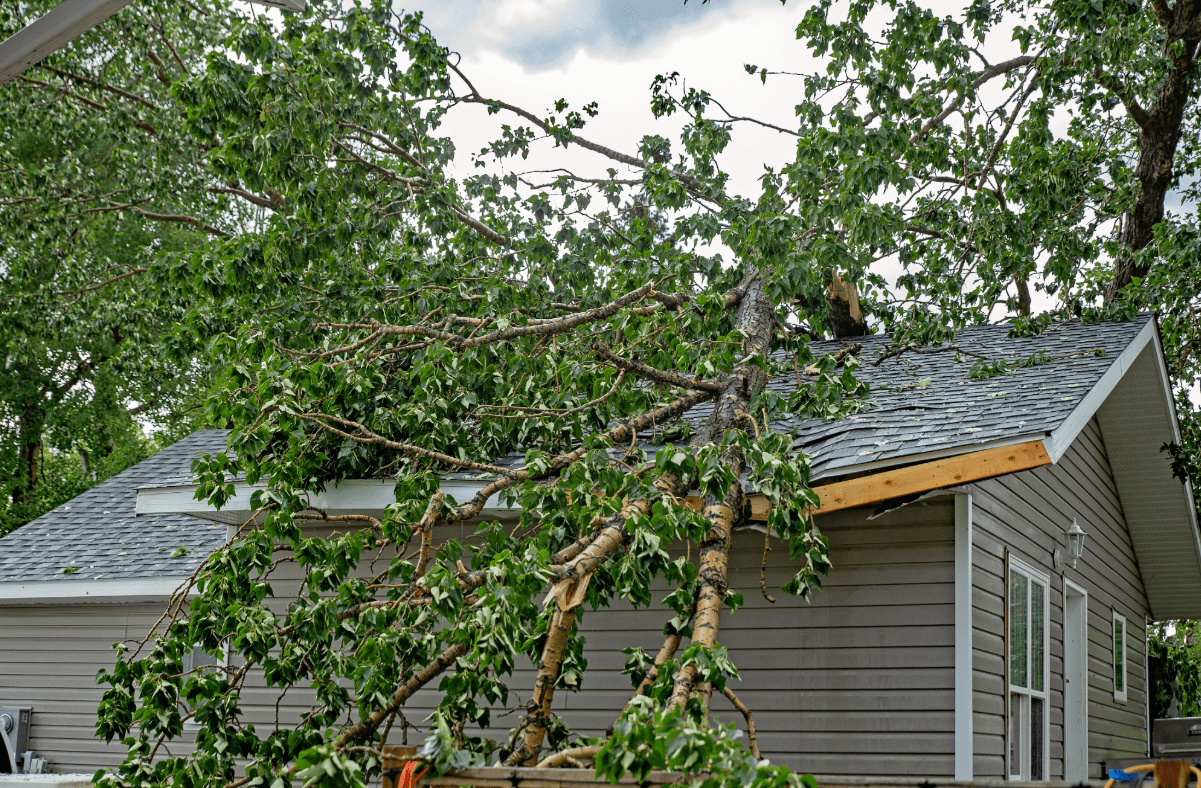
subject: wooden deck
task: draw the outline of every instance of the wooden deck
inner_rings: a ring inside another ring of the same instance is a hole
[[[557,768],[541,768],[482,767],[466,770],[458,774],[422,780],[418,785],[433,788],[596,788],[609,784],[596,779],[591,769]],[[990,780],[964,781],[916,778],[817,776],[818,788],[1079,788],[1102,788],[1103,781],[1096,780],[1073,782],[1055,781],[1035,782]],[[643,782],[627,776],[618,782],[618,786],[665,786],[677,784],[682,780],[682,774],[669,772],[654,772]],[[386,780],[383,788],[394,784]]]

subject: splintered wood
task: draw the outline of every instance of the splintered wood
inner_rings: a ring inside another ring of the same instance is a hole
[[[1041,440],[983,450],[939,460],[886,470],[849,480],[813,487],[822,504],[815,514],[823,514],[877,503],[1047,465],[1051,462]],[[753,495],[747,497],[751,507],[750,521],[767,521],[771,506],[763,496]],[[701,499],[695,495],[686,499],[689,508],[700,511]]]

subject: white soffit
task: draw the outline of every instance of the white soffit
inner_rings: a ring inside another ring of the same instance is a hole
[[[98,604],[111,603],[166,602],[185,581],[185,577],[167,577],[163,578],[148,578],[85,580],[68,579],[21,582],[0,582],[0,607],[87,603]]]
[[[251,514],[250,498],[255,489],[264,489],[237,481],[234,495],[218,512],[207,501],[195,500],[196,485],[186,485],[158,488],[142,488],[137,491],[136,515],[163,514],[182,514],[231,525],[242,525]],[[395,480],[346,480],[322,492],[310,494],[310,505],[330,515],[351,514],[358,513],[381,517],[389,505],[395,502]],[[444,481],[441,489],[461,504],[468,501],[489,483],[485,481]],[[479,517],[486,519],[514,519],[520,512],[520,508],[516,506],[510,508],[502,503],[498,494],[494,494],[487,501]]]
[[[65,0],[52,10],[17,32],[0,44],[0,85],[10,81],[27,69],[89,30],[128,5],[132,0]]]
[[[56,7],[0,43],[0,84],[4,84],[130,4],[133,0],[65,0]],[[249,0],[247,1],[291,11],[302,11],[305,7],[305,0]]]
[[[1179,438],[1174,404],[1157,331],[1152,321],[1150,340],[1127,368],[1126,373],[1097,411],[1097,415],[1117,490],[1148,599],[1152,617],[1157,620],[1201,617],[1201,549],[1191,488],[1171,475],[1171,456],[1160,447]]]

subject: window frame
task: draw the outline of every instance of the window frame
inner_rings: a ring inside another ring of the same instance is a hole
[[[1129,651],[1129,627],[1127,617],[1113,609],[1111,623],[1111,636],[1113,696],[1115,702],[1128,703]],[[1120,621],[1122,629],[1121,656],[1121,690],[1118,689],[1119,666],[1118,661],[1117,627]]]
[[[222,641],[220,658],[206,651],[210,658],[216,658],[216,662],[211,665],[201,665],[210,669],[218,670],[224,673],[229,666],[230,656],[230,644],[228,640]],[[188,661],[194,657],[197,647],[193,647],[191,651],[183,657],[183,666],[185,674],[197,669],[195,665],[188,666]],[[184,720],[184,730],[197,730],[203,726],[192,718]],[[181,713],[186,715],[194,710],[181,698],[177,701],[180,705]]]
[[[1008,700],[1009,717],[1006,721],[1006,775],[1008,780],[1032,780],[1033,766],[1031,762],[1030,734],[1033,700],[1040,700],[1042,704],[1041,734],[1042,746],[1041,781],[1049,780],[1050,752],[1049,730],[1050,706],[1050,637],[1051,579],[1049,574],[1015,557],[1010,553],[1006,576],[1006,605],[1007,611],[1005,676],[1009,694]],[[1027,582],[1026,605],[1026,687],[1020,687],[1012,683],[1013,638],[1012,633],[1013,622],[1008,618],[1012,615],[1012,587],[1015,572],[1025,577]],[[1033,594],[1030,589],[1035,583],[1042,588],[1042,690],[1032,689],[1034,651],[1032,626]],[[1018,735],[1024,740],[1019,756],[1020,763],[1016,774],[1012,770],[1013,722],[1016,712],[1019,726]],[[1016,695],[1017,708],[1013,708]]]

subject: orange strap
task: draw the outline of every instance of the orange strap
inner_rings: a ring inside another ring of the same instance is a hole
[[[410,761],[405,764],[397,784],[397,788],[416,788],[417,784],[425,775],[428,771],[429,767],[423,768],[419,774],[413,775],[418,765],[417,761]]]

